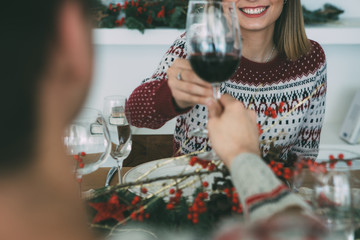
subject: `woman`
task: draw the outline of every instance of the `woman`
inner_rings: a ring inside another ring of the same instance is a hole
[[[239,21],[243,43],[242,56],[239,67],[229,81],[222,84],[221,91],[229,94],[257,112],[258,116],[258,121],[266,130],[260,135],[261,147],[265,154],[269,149],[270,143],[281,147],[284,159],[289,151],[311,157],[317,157],[320,135],[325,108],[326,82],[326,61],[324,51],[317,42],[308,40],[305,33],[300,0],[237,0],[235,3]],[[159,128],[168,120],[177,117],[177,122],[174,137],[174,150],[184,154],[202,149],[206,146],[208,139],[189,136],[189,131],[204,123],[207,116],[206,104],[212,96],[212,89],[210,84],[197,77],[186,58],[186,37],[184,33],[169,49],[152,77],[144,80],[142,84],[134,91],[130,97],[128,106],[133,125],[138,127]],[[277,119],[267,118],[264,113],[270,107],[274,108],[278,115]]]

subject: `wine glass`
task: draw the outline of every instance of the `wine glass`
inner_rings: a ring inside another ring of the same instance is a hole
[[[315,213],[320,216],[320,217],[328,227],[330,231],[341,239],[354,239],[354,229],[352,199],[349,177],[349,172],[345,170],[341,171],[337,170],[329,170],[328,172],[321,174],[316,178],[317,180],[314,187],[314,196],[313,200]]]
[[[103,113],[110,132],[111,147],[111,151],[110,155],[117,161],[117,167],[118,171],[119,183],[121,183],[121,175],[120,171],[122,166],[123,160],[127,158],[131,152],[132,146],[132,137],[130,125],[130,120],[126,116],[125,111],[127,102],[127,98],[124,96],[107,96],[104,100],[104,106]]]
[[[79,115],[77,117],[68,127],[65,132],[64,142],[68,152],[74,162],[76,173],[78,180],[81,181],[82,175],[88,174],[97,170],[102,163],[107,159],[110,154],[110,135],[103,116],[99,110],[88,108],[83,108]]]
[[[204,80],[212,84],[214,98],[218,100],[221,96],[220,91],[220,87],[221,83],[227,80],[233,75],[239,64],[241,55],[241,44],[240,29],[234,2],[197,1],[189,1],[187,20],[187,32],[186,30],[188,54],[190,63],[195,73]],[[203,128],[199,128],[190,132],[191,136],[207,137],[207,130]]]

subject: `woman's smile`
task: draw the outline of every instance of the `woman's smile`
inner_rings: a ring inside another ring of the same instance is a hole
[[[262,16],[266,13],[269,7],[270,6],[259,6],[255,7],[249,7],[239,8],[239,9],[243,15],[248,16],[246,17],[254,18]]]

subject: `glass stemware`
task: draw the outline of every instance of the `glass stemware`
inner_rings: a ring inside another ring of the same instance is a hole
[[[320,216],[328,227],[330,231],[340,237],[339,239],[345,239],[347,240],[354,239],[354,229],[353,222],[351,189],[349,179],[349,171],[342,171],[330,170],[325,174],[321,174],[317,179],[317,181],[314,187],[314,197],[313,201],[314,205],[315,213]]]
[[[126,118],[125,110],[127,102],[127,98],[123,96],[109,96],[104,98],[104,106],[103,113],[110,132],[111,147],[111,151],[110,155],[116,160],[117,164],[118,171],[119,183],[121,183],[121,171],[123,160],[127,158],[131,152],[132,146],[132,136],[130,124],[130,120]]]
[[[69,154],[74,162],[77,177],[80,181],[82,176],[83,175],[91,173],[97,170],[103,162],[107,159],[110,154],[110,137],[109,132],[102,114],[99,110],[84,107],[79,115],[65,131],[64,142]]]
[[[295,166],[294,182],[295,190],[306,199],[312,202],[315,213],[321,218],[328,228],[330,232],[330,239],[354,239],[354,229],[359,226],[359,209],[358,205],[360,197],[359,192],[359,181],[357,175],[360,168],[359,154],[349,151],[331,148],[332,149],[321,148],[318,157],[315,162],[313,159],[300,158]]]
[[[221,83],[227,80],[233,75],[239,64],[241,53],[241,44],[240,29],[234,2],[197,1],[196,1],[189,1],[187,20],[187,42],[188,54],[191,66],[197,75],[204,80],[212,84],[215,99],[221,98],[220,89]],[[199,128],[190,132],[191,136],[207,137],[207,130],[203,128]]]

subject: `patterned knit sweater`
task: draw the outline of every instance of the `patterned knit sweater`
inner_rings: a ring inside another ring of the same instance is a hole
[[[268,63],[256,63],[242,57],[238,69],[230,79],[222,84],[221,93],[228,93],[258,113],[258,121],[266,131],[260,135],[261,146],[265,154],[268,150],[271,142],[283,150],[282,158],[286,157],[289,151],[309,157],[316,157],[318,152],[321,131],[325,110],[326,82],[327,78],[325,54],[320,45],[315,41],[311,41],[311,49],[309,53],[295,61],[290,61],[280,54]],[[174,136],[174,152],[181,147],[181,155],[205,148],[208,139],[197,137],[190,137],[189,132],[197,127],[206,125],[207,113],[206,107],[202,105],[197,105],[190,109],[180,110],[176,107],[167,82],[167,71],[176,58],[187,58],[185,33],[177,39],[166,53],[152,77],[144,80],[140,86],[133,91],[128,102],[128,110],[134,126],[155,129],[159,128],[172,118],[177,117],[177,121]],[[269,106],[276,110],[279,116],[275,119],[265,117],[264,112]],[[281,102],[285,103],[281,114],[278,110]]]

